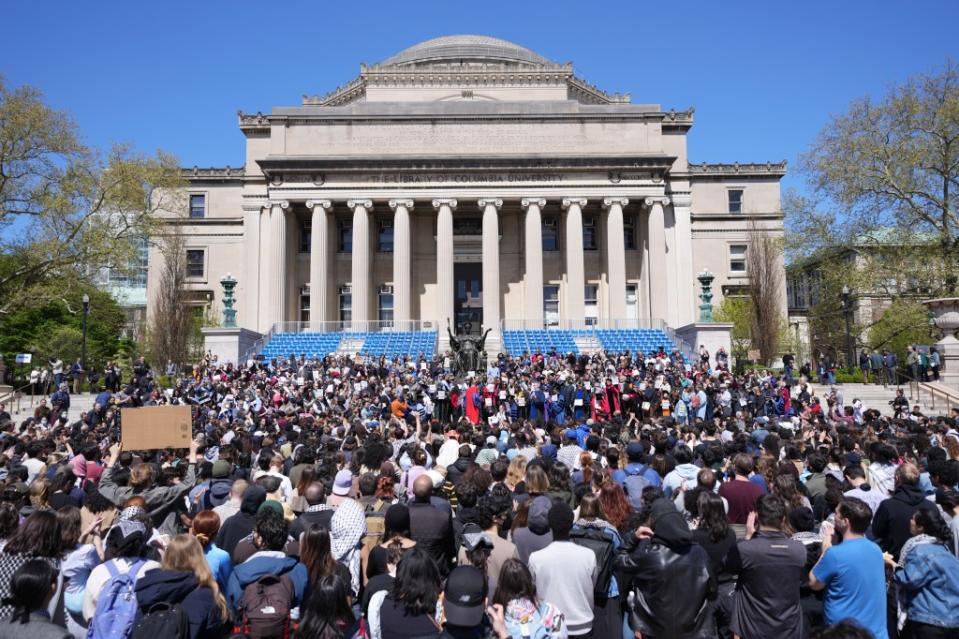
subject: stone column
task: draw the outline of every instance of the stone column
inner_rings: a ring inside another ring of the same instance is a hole
[[[410,199],[389,200],[389,206],[394,212],[393,232],[394,230],[393,265],[394,321],[407,323],[411,319],[411,256],[410,233],[410,210],[414,205],[414,201]],[[406,330],[410,327],[399,324],[400,329]]]
[[[310,276],[310,323],[312,331],[320,331],[328,317],[328,307],[327,303],[329,290],[328,268],[329,222],[327,213],[332,205],[331,200],[311,200],[306,202],[306,206],[312,210],[311,231]]]
[[[271,246],[270,257],[271,271],[271,310],[274,323],[286,321],[288,280],[287,273],[287,228],[286,211],[289,207],[289,201],[277,201],[271,200],[270,228]]]
[[[270,255],[272,250],[271,231],[271,209],[268,203],[259,213],[259,242],[260,250],[259,254],[260,264],[258,268],[259,272],[258,310],[257,331],[263,333],[269,331],[274,320],[272,305],[273,301],[272,294],[273,286],[272,259]]]
[[[667,282],[666,271],[669,267],[667,260],[664,206],[669,205],[669,197],[650,197],[645,199],[645,205],[649,207],[648,236],[650,271],[650,288],[649,293],[651,314],[654,319],[664,320],[668,317],[667,300]]]
[[[480,199],[477,204],[483,213],[482,224],[482,276],[483,322],[484,330],[491,327],[493,336],[497,337],[500,333],[500,281],[498,211],[504,202],[500,199]]]
[[[522,198],[521,205],[526,210],[525,227],[525,263],[526,267],[525,280],[526,290],[524,316],[528,324],[527,328],[542,328],[544,319],[543,298],[542,232],[541,208],[545,206],[546,201],[542,198]]]
[[[368,330],[370,299],[370,266],[369,243],[369,226],[368,213],[373,201],[366,199],[348,200],[347,205],[353,212],[352,235],[352,298],[352,322],[355,330],[363,331]]]
[[[675,220],[675,232],[676,236],[675,257],[677,287],[679,291],[679,304],[677,312],[677,327],[688,324],[697,320],[695,295],[691,291],[694,287],[693,258],[691,228],[691,197],[689,191],[679,193],[674,192],[671,196]]]
[[[260,253],[260,218],[262,214],[261,207],[244,209],[244,244],[245,258],[239,295],[241,304],[240,325],[245,328],[255,331],[259,331],[259,310],[261,306],[259,298],[261,258]]]
[[[437,290],[435,302],[435,306],[439,331],[445,331],[447,321],[453,322],[455,312],[454,301],[454,257],[453,212],[458,202],[454,199],[433,199],[432,204],[437,211],[437,234],[436,238],[437,252]]]
[[[586,198],[566,198],[562,200],[562,207],[567,210],[566,223],[566,261],[567,283],[565,299],[565,311],[566,319],[572,322],[574,328],[583,328],[585,323],[585,283],[582,209],[587,203]]]
[[[607,319],[616,320],[622,320],[626,318],[626,303],[625,250],[623,209],[630,201],[622,196],[603,199],[603,205],[607,210],[607,251],[608,309],[609,315]]]

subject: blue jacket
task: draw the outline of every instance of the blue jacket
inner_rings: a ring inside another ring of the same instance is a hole
[[[621,485],[625,483],[627,476],[632,475],[639,474],[644,465],[640,463],[631,462],[623,469],[618,469],[612,473],[612,479]],[[642,476],[646,478],[651,484],[657,487],[662,487],[662,479],[656,471],[649,466],[645,466],[645,471],[642,472]]]
[[[245,587],[265,575],[270,574],[280,576],[286,574],[290,579],[294,588],[294,599],[293,606],[298,606],[304,601],[309,582],[307,568],[295,558],[284,555],[280,552],[258,552],[241,564],[235,567],[228,580],[227,593],[227,602],[231,610],[238,611]]]
[[[959,628],[959,608],[956,604],[959,600],[959,561],[944,544],[933,543],[915,546],[905,558],[904,567],[896,569],[894,577],[896,584],[905,592],[907,617],[912,621],[948,628]]]

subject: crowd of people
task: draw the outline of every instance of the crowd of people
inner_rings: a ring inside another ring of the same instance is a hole
[[[959,636],[959,410],[931,417],[912,406],[888,416],[833,387],[820,397],[802,373],[753,370],[734,375],[726,354],[701,351],[694,362],[661,349],[653,353],[496,356],[472,376],[456,375],[451,357],[388,359],[290,357],[235,365],[205,359],[165,389],[144,360],[99,387],[92,411],[72,410],[64,383],[30,418],[15,421],[0,407],[0,637],[366,637],[714,639],[724,638],[919,639]],[[189,449],[124,450],[120,408],[171,404],[191,405],[194,437]]]

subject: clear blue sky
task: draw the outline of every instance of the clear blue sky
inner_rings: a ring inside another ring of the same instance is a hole
[[[184,166],[241,165],[244,141],[236,125],[236,110],[268,112],[273,106],[299,104],[302,94],[324,93],[356,77],[360,62],[374,63],[416,42],[440,35],[476,32],[512,40],[558,62],[572,61],[579,75],[609,92],[631,92],[633,101],[659,103],[666,109],[696,107],[696,122],[688,141],[692,161],[794,161],[832,114],[841,112],[854,96],[881,94],[889,84],[941,65],[948,55],[959,58],[959,1],[703,2],[529,2],[524,0],[469,2],[247,2],[243,1],[77,2],[30,0],[6,3],[0,45],[0,71],[11,85],[26,83],[40,87],[50,104],[73,113],[89,144],[104,146],[119,140],[148,152],[160,147],[177,155]],[[786,179],[787,186],[800,185],[795,174]]]

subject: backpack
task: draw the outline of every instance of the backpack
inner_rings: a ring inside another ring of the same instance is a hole
[[[138,612],[138,604],[135,591],[137,575],[143,564],[144,560],[137,560],[124,573],[120,573],[114,561],[105,562],[111,577],[101,590],[93,617],[90,623],[87,635],[87,639],[127,639],[131,634]]]
[[[365,516],[366,524],[366,532],[361,539],[361,543],[364,549],[369,552],[377,545],[381,542],[385,533],[385,513],[381,507],[387,502],[378,499],[375,503],[368,506]]]
[[[614,551],[612,539],[601,529],[594,527],[584,527],[580,529],[573,529],[570,534],[570,541],[593,552],[596,558],[597,574],[594,587],[594,600],[597,605],[604,605],[607,600],[609,589],[613,574]]]
[[[624,482],[624,488],[631,506],[637,511],[641,509],[643,505],[642,500],[642,492],[648,486],[652,485],[652,482],[644,476],[648,466],[642,465],[640,469],[636,472],[628,474]]]
[[[132,633],[131,639],[186,639],[190,637],[189,618],[180,605],[166,602],[158,602],[149,607],[136,623]]]
[[[288,637],[290,629],[290,614],[294,599],[294,589],[291,579],[286,575],[265,574],[245,587],[240,603],[244,633],[252,639],[271,639]]]
[[[521,620],[514,618],[506,618],[505,625],[510,637],[521,637],[525,639],[554,639],[560,636],[564,628],[564,615],[559,609],[546,602],[541,602],[534,614],[530,617]]]

